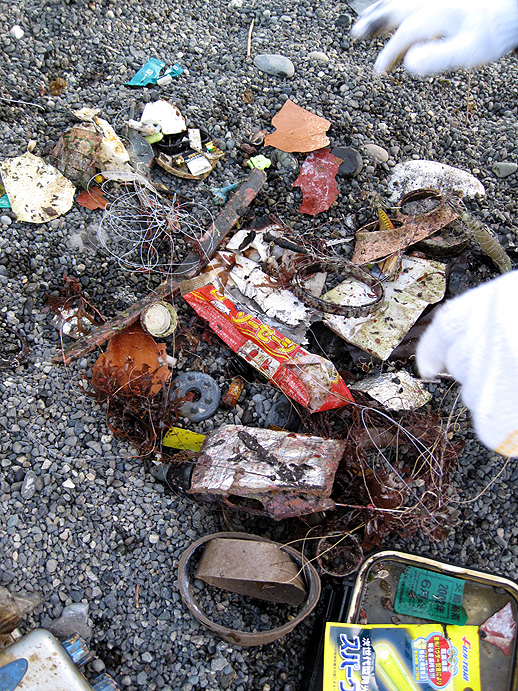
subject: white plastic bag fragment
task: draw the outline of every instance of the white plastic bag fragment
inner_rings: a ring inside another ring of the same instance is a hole
[[[384,282],[385,296],[379,306],[367,316],[349,317],[327,315],[324,321],[329,328],[349,343],[382,360],[386,360],[401,341],[426,307],[439,301],[443,298],[446,287],[445,265],[439,262],[404,256],[402,260],[402,269],[396,280]],[[372,301],[372,296],[367,295],[368,287],[352,279],[348,279],[324,295],[322,299],[339,304],[348,304],[363,305]]]
[[[486,192],[482,183],[470,173],[455,167],[428,160],[409,160],[394,167],[388,182],[388,190],[391,195],[390,200],[396,202],[404,195],[419,189],[432,188],[440,191],[445,194],[452,194],[459,193],[464,197],[473,197],[477,195],[485,196]]]
[[[55,168],[30,152],[27,152],[21,156],[5,160],[0,163],[0,174],[13,211],[16,215],[19,221],[34,223],[45,223],[66,213],[72,206],[76,189],[74,185]]]
[[[421,407],[431,400],[431,394],[425,390],[421,382],[404,370],[398,372],[386,373],[366,378],[349,386],[350,389],[366,393],[372,398],[391,410],[397,411],[406,410],[412,410]]]
[[[85,107],[81,109],[74,111],[74,115],[84,122],[91,122],[95,124],[101,132],[103,137],[101,144],[101,150],[98,157],[98,161],[101,166],[107,166],[131,170],[127,164],[129,161],[129,155],[120,139],[108,121],[98,116],[100,109],[96,109]]]

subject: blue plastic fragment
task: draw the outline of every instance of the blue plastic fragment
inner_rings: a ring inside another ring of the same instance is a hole
[[[140,69],[132,78],[132,79],[124,84],[127,86],[140,86],[155,85],[159,78],[160,73],[165,64],[164,62],[155,58],[152,58],[144,65]],[[166,69],[163,75],[164,77],[169,75],[172,77],[178,76],[183,73],[183,69],[179,64],[175,63],[172,67]]]
[[[0,208],[11,208],[11,205],[8,197],[7,194],[3,194],[5,195],[0,196]]]
[[[227,186],[219,188],[211,188],[211,191],[214,197],[214,202],[217,204],[226,204],[228,200],[228,194],[235,190],[239,187],[241,183],[237,182]]]
[[[151,84],[155,84],[159,76],[161,70],[165,65],[165,63],[155,58],[152,58],[134,75],[130,81],[124,84],[128,86],[146,86]]]
[[[168,76],[169,74],[172,78],[173,77],[181,75],[184,71],[184,69],[177,63],[176,63],[171,67],[166,69],[163,76]]]
[[[62,642],[62,646],[74,663],[78,666],[82,666],[93,659],[94,656],[83,637],[76,633],[71,636]]]
[[[18,686],[19,682],[23,679],[28,667],[27,659],[21,658],[7,664],[0,669],[0,691],[14,691]]]
[[[94,679],[91,683],[94,691],[119,691],[119,688],[115,681],[106,673],[102,673]]]

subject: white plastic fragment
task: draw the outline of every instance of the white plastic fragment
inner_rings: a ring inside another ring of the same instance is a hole
[[[30,152],[27,152],[21,156],[5,160],[0,163],[0,174],[13,211],[19,220],[31,223],[45,223],[58,217],[67,212],[72,206],[76,189],[74,185],[55,168]]]
[[[235,263],[230,272],[229,277],[234,283],[239,291],[256,302],[267,317],[277,319],[283,323],[292,326],[309,323],[309,316],[308,311],[304,304],[288,290],[279,287],[276,281],[262,271],[256,263],[244,257],[236,255]]]
[[[100,109],[96,108],[82,107],[84,108],[72,112],[82,121],[94,123],[101,131],[103,138],[101,144],[101,149],[98,159],[100,165],[107,166],[114,166],[115,168],[130,169],[125,164],[129,162],[129,155],[120,139],[113,128],[108,121],[98,116]]]
[[[391,201],[398,201],[403,195],[416,190],[426,188],[431,188],[450,194],[461,192],[462,196],[469,197],[480,195],[484,196],[486,192],[482,183],[470,173],[461,169],[437,162],[426,160],[409,160],[394,167],[387,183]]]
[[[374,311],[366,316],[350,317],[327,315],[324,321],[329,328],[349,343],[382,360],[386,360],[402,340],[428,304],[434,304],[442,299],[446,288],[445,265],[439,262],[404,256],[402,260],[402,269],[396,280],[384,282],[385,294],[384,299]],[[348,279],[321,297],[326,301],[350,305],[365,305],[372,301],[372,295],[369,295],[367,286],[352,279]]]
[[[431,394],[425,390],[421,382],[413,377],[404,369],[397,372],[386,373],[366,378],[349,386],[350,389],[366,393],[372,398],[391,410],[397,411],[404,410],[412,410],[421,407],[431,400]]]
[[[163,99],[152,103],[147,103],[143,111],[140,122],[143,124],[158,124],[163,135],[179,133],[186,130],[186,122],[179,109]]]

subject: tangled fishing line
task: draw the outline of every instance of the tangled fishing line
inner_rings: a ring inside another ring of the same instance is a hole
[[[105,210],[98,231],[98,238],[101,245],[110,256],[114,258],[122,269],[160,274],[166,277],[182,265],[182,273],[187,272],[198,264],[199,256],[191,262],[184,262],[188,249],[193,249],[199,253],[203,252],[201,242],[213,222],[212,214],[202,205],[192,202],[180,202],[175,194],[171,200],[159,196],[151,187],[147,180],[141,176],[132,175],[133,187],[117,195]],[[204,252],[210,255],[211,248],[207,247]]]

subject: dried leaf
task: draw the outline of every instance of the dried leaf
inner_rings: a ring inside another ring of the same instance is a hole
[[[100,209],[105,209],[109,202],[104,197],[104,192],[99,188],[93,187],[81,192],[76,199],[77,203],[82,206],[91,210]]]
[[[297,105],[288,99],[278,113],[273,117],[272,122],[276,129],[274,133],[266,136],[264,143],[286,152],[311,152],[327,146],[331,143],[325,134],[331,125],[330,121],[313,114]],[[343,160],[339,159],[341,165]]]
[[[49,91],[50,95],[55,96],[60,96],[63,92],[67,85],[67,82],[62,78],[57,78],[49,84]]]
[[[338,193],[338,186],[335,178],[342,160],[332,154],[329,149],[322,149],[313,153],[309,154],[302,166],[300,173],[293,185],[301,188],[303,195],[303,201],[298,211],[314,216],[328,209],[336,200]]]

